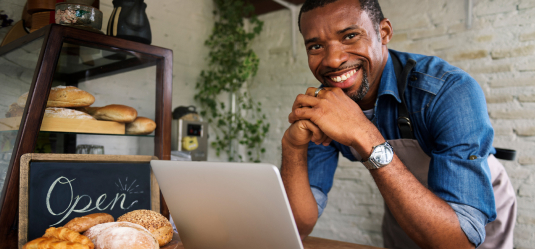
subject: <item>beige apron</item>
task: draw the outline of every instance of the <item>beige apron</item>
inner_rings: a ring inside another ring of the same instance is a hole
[[[492,154],[488,158],[488,162],[491,173],[492,183],[496,203],[497,217],[495,221],[491,222],[486,225],[486,239],[478,248],[513,248],[513,231],[516,219],[516,198],[515,193],[503,166]],[[421,148],[417,140],[409,139],[388,140],[397,156],[418,180],[427,188],[430,158]],[[385,203],[385,212],[382,227],[385,248],[419,248],[400,227],[388,208]],[[361,158],[355,150],[351,148],[352,153],[357,159]]]

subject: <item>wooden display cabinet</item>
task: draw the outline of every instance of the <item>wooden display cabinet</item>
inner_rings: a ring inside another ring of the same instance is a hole
[[[129,142],[139,140],[140,147],[149,147],[152,154],[160,159],[169,160],[171,148],[172,50],[121,39],[70,27],[52,24],[18,39],[0,48],[0,107],[0,248],[17,248],[17,227],[19,192],[20,159],[23,154],[35,152],[41,130],[46,130],[60,138],[55,153],[74,153],[77,142],[81,138],[106,142],[126,139],[127,143],[120,143],[114,148],[131,146]],[[97,92],[95,106],[103,106],[109,104],[122,104],[138,108],[138,115],[151,118],[158,124],[156,129],[151,135],[137,136],[125,135],[115,130],[110,132],[104,129],[80,130],[70,129],[69,124],[63,124],[67,128],[53,129],[59,127],[43,121],[47,98],[51,88],[57,85],[67,85],[76,86],[89,92]],[[19,96],[28,91],[28,98],[21,116],[8,117],[10,105],[15,105]],[[164,216],[169,217],[169,213],[163,197],[161,197],[161,211]],[[133,149],[135,154],[139,154],[139,149]],[[112,151],[105,154],[118,154]]]

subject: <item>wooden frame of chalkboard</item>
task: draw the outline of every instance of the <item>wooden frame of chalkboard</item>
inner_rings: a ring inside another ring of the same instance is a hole
[[[92,198],[88,195],[77,195],[75,188],[75,179],[78,178],[78,182],[82,182],[82,177],[78,176],[58,177],[50,177],[50,171],[65,171],[65,173],[74,174],[78,173],[86,177],[91,171],[96,173],[95,177],[102,181],[104,177],[99,176],[99,172],[94,170],[102,170],[102,166],[106,169],[105,178],[109,177],[113,172],[122,171],[128,168],[136,168],[139,166],[143,168],[140,173],[147,173],[146,164],[150,164],[150,160],[157,160],[156,156],[126,155],[96,155],[74,154],[50,154],[28,153],[21,156],[20,173],[19,227],[18,233],[19,237],[18,245],[20,249],[29,240],[29,225],[33,212],[30,207],[31,203],[36,203],[31,199],[41,199],[46,195],[46,208],[40,210],[48,210],[50,214],[59,215],[63,216],[64,221],[60,221],[62,225],[68,221],[68,216],[62,213],[76,212],[80,213],[96,209],[102,210],[99,206],[111,205],[111,209],[115,206],[123,208],[126,195],[117,193],[114,201],[111,194],[112,202],[106,201],[107,195],[103,194],[94,200],[93,206],[91,203]],[[56,186],[61,188],[62,184],[69,187],[71,197],[67,209],[62,212],[53,213],[50,203],[55,201],[55,197],[50,198]],[[150,209],[160,213],[160,193],[159,186],[149,165],[150,174],[150,186],[145,184],[145,189],[150,188]],[[32,187],[37,181],[30,183],[32,176],[40,172],[39,181],[40,182],[47,178],[56,178],[47,190],[40,189],[32,191]],[[120,190],[124,193],[133,192],[132,187],[135,180],[128,186],[125,179],[121,183],[119,178],[119,182],[113,182],[107,181],[101,185],[116,185],[118,190]],[[84,198],[89,199],[89,204],[82,208],[75,209],[76,204]],[[33,219],[33,222],[41,223],[42,219],[40,216],[39,219]],[[130,208],[138,201],[137,200],[130,204]],[[90,210],[89,206],[96,207]],[[32,172],[32,166],[34,166],[34,172]],[[48,193],[43,195],[43,191]],[[60,223],[56,223],[58,228]],[[100,185],[94,185],[95,188]]]

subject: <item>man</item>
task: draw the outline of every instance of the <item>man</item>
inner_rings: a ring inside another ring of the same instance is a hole
[[[492,155],[495,151],[492,146],[493,132],[487,112],[485,99],[480,87],[468,74],[438,58],[387,50],[387,45],[394,32],[389,20],[384,18],[377,0],[307,0],[302,7],[299,20],[299,26],[304,39],[311,71],[322,84],[321,88],[310,88],[295,99],[289,119],[290,125],[282,139],[282,164],[281,173],[299,231],[303,238],[311,233],[327,202],[327,195],[332,185],[339,153],[353,161],[361,160],[369,170],[385,201],[386,209],[383,224],[384,247],[409,248],[417,247],[434,248],[512,247],[512,230],[516,213],[516,203],[513,190],[501,165]],[[498,212],[499,223],[485,229],[486,224],[497,219],[496,206],[501,208]],[[494,192],[503,192],[506,198],[494,199]]]

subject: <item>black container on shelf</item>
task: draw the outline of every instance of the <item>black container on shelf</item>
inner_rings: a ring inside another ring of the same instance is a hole
[[[149,21],[145,11],[147,6],[143,0],[113,0],[114,9],[109,20],[107,30],[107,35],[113,36],[125,39],[146,44],[151,44],[151,39],[152,39]]]

